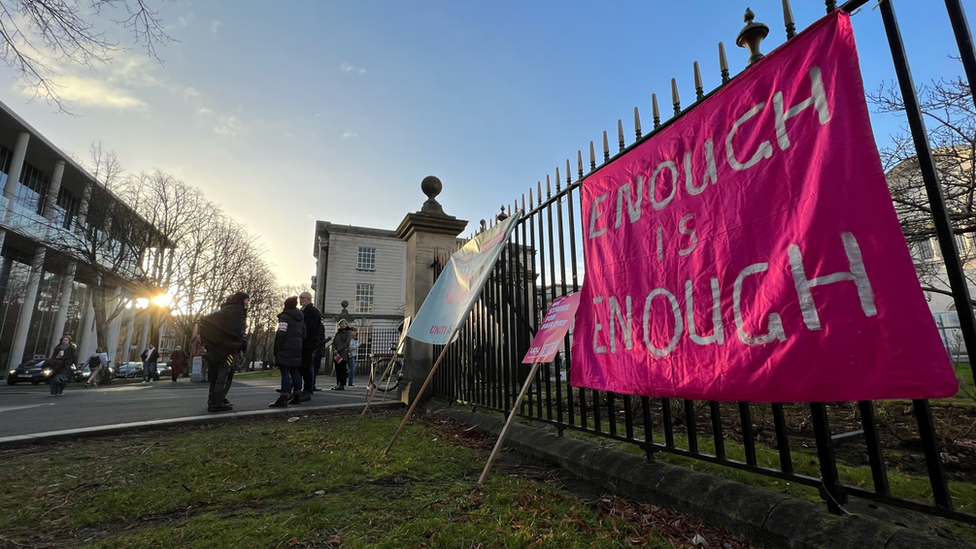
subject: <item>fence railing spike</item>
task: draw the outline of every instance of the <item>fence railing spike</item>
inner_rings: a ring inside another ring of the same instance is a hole
[[[542,202],[542,192],[541,181],[537,181],[537,189],[538,205],[541,206]]]
[[[696,94],[696,101],[700,101],[704,97],[703,82],[700,70],[699,63],[695,60],[693,64],[694,74],[694,78]]]
[[[566,162],[566,180],[567,188],[571,183],[571,174],[570,161],[567,157]]]
[[[635,105],[634,112],[635,136],[638,141],[642,136],[642,132],[638,106],[637,108]]]
[[[720,66],[721,72],[722,84],[728,83],[730,80],[730,73],[728,63],[724,46],[724,43],[720,41],[718,44]]]
[[[552,194],[551,189],[550,177],[547,173],[546,180],[547,180],[546,189],[546,196],[547,200],[551,198]]]
[[[652,93],[652,110],[653,124],[654,128],[658,128],[660,125],[660,114],[657,97],[655,93]]]
[[[608,135],[607,131],[603,131],[603,140],[604,162],[608,162],[610,157],[609,146]]]
[[[674,110],[674,115],[676,116],[680,115],[681,109],[680,103],[680,99],[677,86],[676,79],[672,78],[671,83],[672,99]]]
[[[558,194],[561,188],[560,168],[557,166],[555,169],[556,173],[555,174],[555,180],[556,190],[557,194]]]
[[[583,164],[582,151],[578,149],[578,176],[580,180],[583,178],[584,171]],[[591,145],[592,147],[592,143],[591,141]]]
[[[836,2],[833,0],[825,0],[826,11],[828,15],[838,8],[837,7]]]
[[[782,3],[784,15],[784,23],[786,31],[787,41],[795,36],[796,32],[795,22],[791,7],[789,0],[782,0]]]
[[[622,119],[618,119],[618,137],[619,151],[622,152],[625,148],[625,142],[622,121]]]
[[[590,141],[589,145],[590,161],[590,170],[592,171],[596,169],[596,164],[595,153],[594,142]]]
[[[529,205],[530,209],[534,207],[533,190],[530,186],[529,191]]]
[[[522,193],[521,198],[521,203],[522,211],[525,212],[526,210],[526,206],[525,195],[526,194]],[[530,199],[530,205],[531,203],[531,197]]]

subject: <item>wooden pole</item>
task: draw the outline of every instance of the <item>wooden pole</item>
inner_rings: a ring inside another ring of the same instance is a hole
[[[539,363],[534,363],[517,398],[497,441],[482,473],[478,482],[479,486],[483,486],[493,464],[499,454],[509,430],[524,399],[534,379],[539,367]]]
[[[389,444],[384,451],[383,455],[386,456],[396,441],[403,428],[415,409],[437,369],[445,356],[448,349],[454,341],[460,326],[454,330],[449,341],[445,346],[432,368],[425,381],[418,393],[414,401],[411,405]]]
[[[360,417],[364,417],[369,408],[372,401],[378,391],[378,383],[374,382],[372,390],[371,390],[365,407]],[[395,353],[389,362],[380,379],[386,378],[390,373],[394,366],[398,357],[396,353]],[[385,401],[386,392],[384,392],[384,399]]]

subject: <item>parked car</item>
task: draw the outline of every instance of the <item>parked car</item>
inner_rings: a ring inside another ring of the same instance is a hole
[[[23,363],[8,372],[7,381],[7,385],[14,385],[19,382],[29,382],[36,385],[42,382],[47,382],[50,374],[50,369],[44,367],[45,359],[34,359]],[[76,367],[72,364],[69,379],[74,379],[76,370]]]
[[[115,376],[115,369],[110,366],[104,366],[98,371],[99,378],[98,383],[109,383]],[[85,364],[83,367],[75,371],[74,381],[79,382],[87,382],[90,376],[91,372],[89,364]]]
[[[131,378],[142,377],[143,371],[143,364],[140,362],[130,362],[119,365],[114,374],[116,378]]]
[[[157,363],[157,372],[161,379],[162,378],[167,377],[171,377],[171,369],[168,363]]]

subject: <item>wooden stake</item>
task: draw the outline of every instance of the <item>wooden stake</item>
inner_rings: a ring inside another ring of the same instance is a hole
[[[500,434],[491,454],[481,475],[478,482],[479,486],[483,486],[493,464],[500,452],[507,434],[524,399],[537,373],[540,363],[534,363],[530,372],[516,400],[503,429]]]
[[[454,330],[449,341],[445,346],[431,370],[413,402],[407,412],[404,418],[395,433],[392,439],[384,451],[383,455],[386,456],[398,438],[399,435],[406,423],[409,419],[424,393],[432,378],[454,340],[460,327]]]

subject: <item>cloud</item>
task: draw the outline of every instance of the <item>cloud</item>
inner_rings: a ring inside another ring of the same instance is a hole
[[[345,132],[347,133],[343,133],[342,138],[349,138],[358,136],[358,133],[350,132]]]
[[[246,131],[246,129],[239,119],[232,115],[221,115],[219,124],[213,129],[217,134],[229,137],[235,137]]]
[[[222,22],[218,20],[214,20],[211,24],[209,29],[212,34],[213,34],[215,38],[218,33],[219,29],[223,24]]]
[[[192,87],[187,87],[183,93],[183,100],[187,100],[192,97],[199,97],[200,93]]]
[[[340,65],[340,69],[345,72],[353,72],[359,74],[364,74],[367,72],[366,69],[358,68],[347,62],[343,61]]]
[[[213,111],[205,107],[203,107],[198,110],[199,115],[200,114],[211,114],[214,112]]]
[[[62,87],[60,94],[63,98],[74,103],[87,106],[115,108],[121,110],[140,110],[146,108],[146,103],[130,91],[114,85],[110,81],[103,79],[78,76],[63,76],[57,80]]]

